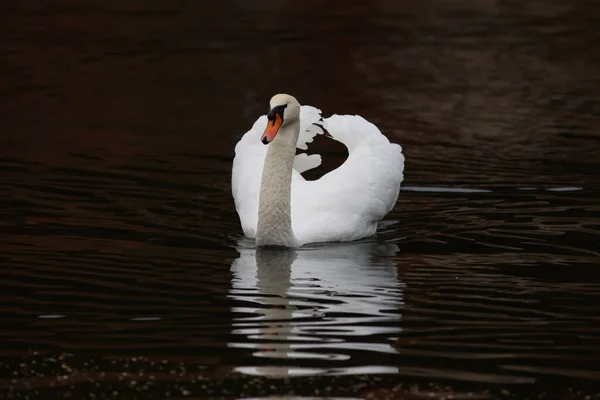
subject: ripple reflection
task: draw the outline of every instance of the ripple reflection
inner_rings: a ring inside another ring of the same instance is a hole
[[[238,243],[239,258],[232,263],[233,276],[230,297],[241,302],[231,309],[236,315],[232,325],[232,335],[241,338],[228,343],[230,347],[250,349],[255,361],[269,359],[277,364],[293,358],[296,368],[271,366],[236,368],[241,373],[276,375],[280,376],[333,373],[345,373],[340,369],[336,369],[335,361],[351,362],[353,357],[361,358],[363,365],[365,356],[376,354],[396,354],[397,350],[392,345],[393,338],[401,331],[399,307],[403,304],[402,284],[397,275],[397,261],[386,257],[393,256],[399,250],[396,245],[364,242],[309,247],[297,250],[279,249],[253,249],[242,241]],[[302,361],[319,360],[320,364],[330,362],[332,368],[310,368],[296,365]],[[397,372],[397,367],[369,366],[365,370],[375,373]]]

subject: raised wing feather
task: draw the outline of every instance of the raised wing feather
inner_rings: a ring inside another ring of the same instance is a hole
[[[292,222],[294,232],[300,243],[335,240],[352,240],[374,234],[378,223],[395,205],[403,178],[404,158],[400,145],[390,143],[377,127],[360,116],[336,115],[324,120],[324,126],[332,138],[341,142],[348,148],[349,156],[341,166],[325,175],[317,181],[294,181],[292,187]]]

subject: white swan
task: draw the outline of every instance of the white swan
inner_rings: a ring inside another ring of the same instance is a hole
[[[321,118],[321,111],[311,106],[301,106],[293,96],[279,93],[271,99],[269,113],[260,117],[236,145],[232,171],[232,192],[244,235],[255,240],[257,246],[269,245],[291,247],[299,247],[307,243],[357,240],[374,234],[378,223],[395,205],[403,178],[404,160],[401,145],[391,144],[376,126],[359,116],[335,115],[325,119]],[[341,166],[314,181],[306,181],[300,174],[321,164],[321,157],[317,155],[296,154],[296,147],[304,150],[317,134],[324,133],[320,126],[334,139],[342,143],[348,148],[349,156]]]

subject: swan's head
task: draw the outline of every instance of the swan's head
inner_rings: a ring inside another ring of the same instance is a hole
[[[298,120],[300,112],[300,104],[293,96],[285,94],[277,94],[271,98],[269,111],[267,115],[268,120],[266,128],[261,138],[262,143],[267,144],[273,140],[282,126]]]

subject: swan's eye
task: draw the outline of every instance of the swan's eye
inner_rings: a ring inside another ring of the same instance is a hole
[[[282,120],[283,122],[283,118],[284,110],[287,106],[288,105],[279,105],[270,109],[267,115],[268,120],[272,121],[273,125],[275,124],[276,114],[278,114]]]

